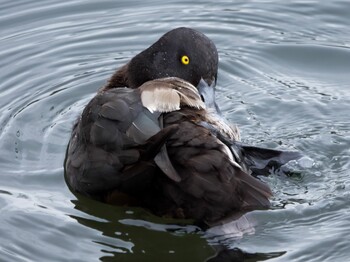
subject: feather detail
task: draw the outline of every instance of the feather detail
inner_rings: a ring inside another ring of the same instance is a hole
[[[145,83],[140,87],[141,97],[141,101],[144,107],[145,107],[151,112],[170,112],[179,110],[183,106],[188,106],[200,109],[204,109],[205,105],[200,96],[197,89],[191,84],[179,78],[173,77],[167,77],[169,78],[156,79]]]
[[[173,89],[162,87],[154,87],[153,89],[149,88],[145,89],[141,94],[141,100],[144,107],[145,107],[152,113],[156,111],[161,112],[167,112],[176,111],[180,109],[180,97],[177,91]]]

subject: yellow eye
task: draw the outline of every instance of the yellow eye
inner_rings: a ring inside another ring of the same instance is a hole
[[[185,55],[181,57],[181,60],[182,64],[187,65],[189,64],[190,60],[188,56]]]

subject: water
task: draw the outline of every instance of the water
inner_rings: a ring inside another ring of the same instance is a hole
[[[0,261],[110,261],[114,258],[120,261],[204,261],[215,254],[215,245],[219,242],[236,251],[239,256],[251,254],[251,261],[346,261],[350,255],[349,191],[350,129],[349,107],[350,99],[350,21],[348,1],[206,1],[187,2],[183,1],[56,1],[16,1],[2,0],[0,12],[0,111]],[[63,162],[72,124],[86,104],[114,71],[169,30],[179,26],[187,26],[200,30],[214,40],[219,51],[220,59],[217,99],[225,116],[240,126],[244,141],[251,144],[301,150],[308,158],[293,167],[301,170],[301,175],[289,177],[277,174],[265,179],[271,186],[275,195],[272,210],[250,213],[255,225],[253,229],[239,238],[228,235],[208,236],[194,227],[180,222],[154,217],[143,210],[108,206],[85,198],[78,199],[68,190],[63,177]]]

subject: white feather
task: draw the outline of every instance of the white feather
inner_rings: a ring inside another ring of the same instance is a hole
[[[181,79],[174,77],[170,77],[168,78],[158,79],[150,81],[145,83],[140,87],[141,97],[141,101],[144,107],[145,107],[151,112],[169,112],[173,111],[180,110],[181,105],[185,105],[196,108],[200,109],[205,108],[205,104],[201,99],[197,89],[191,84]]]
[[[141,99],[143,106],[147,108],[152,113],[156,111],[161,112],[168,112],[175,111],[180,109],[180,97],[176,90],[172,89],[158,88],[157,87],[152,90],[148,89],[144,90],[141,94]]]

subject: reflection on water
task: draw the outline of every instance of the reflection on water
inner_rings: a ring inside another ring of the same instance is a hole
[[[86,227],[95,229],[104,236],[101,240],[96,241],[101,248],[101,260],[108,261],[114,257],[120,259],[130,259],[134,261],[142,261],[146,259],[151,261],[160,257],[165,257],[170,254],[175,261],[193,252],[193,247],[200,247],[200,252],[194,255],[193,259],[202,260],[213,255],[215,251],[207,244],[202,232],[194,226],[186,225],[190,221],[182,221],[170,220],[163,220],[154,216],[142,209],[132,208],[112,207],[80,196],[78,200],[73,201],[75,208],[80,210],[89,215],[88,217],[76,216],[72,217]]]
[[[234,262],[253,261],[251,262],[259,261],[263,261],[279,257],[286,253],[287,252],[282,252],[260,253],[251,253],[245,252],[237,248],[232,248],[234,249],[223,249],[217,252],[215,256],[215,257],[208,259],[207,262],[218,262],[222,261],[225,262]]]
[[[232,231],[230,236],[218,235],[219,229],[215,229],[208,232],[203,232],[198,228],[190,224],[190,221],[182,221],[170,219],[166,220],[154,216],[142,209],[134,208],[111,207],[78,195],[78,200],[73,200],[75,208],[89,215],[88,217],[77,216],[73,215],[71,217],[81,224],[89,228],[95,229],[103,235],[103,239],[93,241],[101,246],[101,261],[111,261],[123,259],[138,261],[152,260],[167,253],[171,254],[170,261],[175,261],[182,260],[191,254],[191,260],[198,261],[238,261],[261,261],[280,256],[286,252],[254,253],[246,252],[238,248],[228,247],[228,243],[233,243],[237,237],[237,233],[232,238]],[[197,254],[193,254],[193,246],[201,247]],[[214,241],[215,235],[224,239]],[[153,250],[156,245],[157,251]]]
[[[130,261],[158,260],[175,261],[220,261],[229,257],[233,260],[263,261],[273,257],[273,261],[347,261],[349,256],[348,237],[350,233],[349,214],[350,123],[347,109],[350,102],[349,83],[350,40],[348,32],[350,3],[341,0],[272,2],[255,0],[245,1],[201,1],[193,3],[174,1],[167,2],[117,1],[47,1],[44,5],[35,1],[14,1],[4,0],[0,12],[0,60],[2,64],[0,72],[0,212],[0,261],[64,261],[69,257],[71,261],[121,260]],[[307,162],[296,164],[299,174],[284,175],[277,173],[263,179],[272,187],[274,194],[273,209],[250,213],[254,230],[241,235],[219,234],[214,237],[189,225],[187,221],[175,221],[157,218],[143,210],[113,207],[75,196],[68,190],[63,177],[63,164],[66,148],[73,123],[88,102],[116,69],[167,31],[178,26],[187,26],[200,30],[213,39],[218,48],[220,57],[217,100],[225,116],[240,127],[244,142],[274,148],[296,149],[304,153]]]

